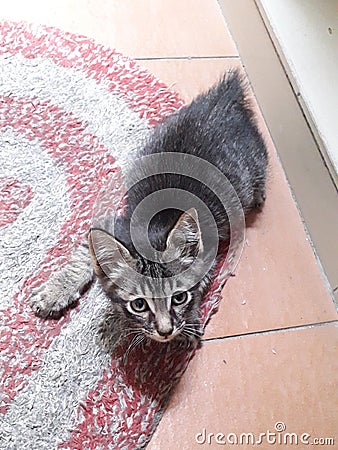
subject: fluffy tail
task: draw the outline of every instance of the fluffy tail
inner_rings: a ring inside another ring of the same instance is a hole
[[[219,83],[212,87],[205,95],[209,100],[209,104],[212,109],[217,106],[222,108],[225,112],[231,108],[236,105],[242,107],[246,105],[246,100],[247,84],[242,75],[238,69],[233,70],[225,73],[222,77]]]
[[[248,83],[238,69],[234,69],[229,72],[226,72],[218,83],[212,87],[207,92],[200,95],[193,101],[197,107],[198,112],[204,110],[204,119],[209,121],[215,119],[231,117],[235,114],[240,114],[246,116],[249,121],[253,119],[252,109],[247,95],[248,87]]]

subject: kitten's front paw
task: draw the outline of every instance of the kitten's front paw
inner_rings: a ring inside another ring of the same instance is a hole
[[[33,289],[29,301],[35,314],[43,318],[59,318],[67,308],[75,306],[77,301],[80,297],[90,286],[93,281],[93,275],[88,248],[84,245],[80,245],[73,253],[68,264],[67,264],[58,271],[52,274],[46,283],[37,288]]]
[[[48,318],[57,319],[61,317],[66,309],[75,305],[80,295],[76,292],[71,293],[65,289],[61,290],[52,286],[48,283],[40,287],[33,290],[29,300],[32,309],[37,316],[44,318]]]

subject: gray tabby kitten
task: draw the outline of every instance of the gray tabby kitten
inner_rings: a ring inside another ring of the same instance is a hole
[[[162,342],[181,339],[195,344],[201,335],[199,312],[201,300],[211,280],[220,245],[228,245],[230,237],[230,213],[246,215],[256,209],[261,209],[265,200],[265,187],[268,159],[265,144],[259,132],[246,98],[244,84],[239,73],[235,71],[227,75],[206,93],[198,96],[190,105],[182,108],[156,127],[144,147],[139,152],[137,161],[131,163],[125,175],[126,184],[133,184],[128,191],[123,215],[115,218],[102,229],[94,227],[89,234],[89,247],[94,273],[111,302],[109,310],[101,327],[103,342],[111,351],[131,335],[136,343],[147,337]],[[76,300],[93,277],[86,248],[80,247],[68,265],[51,279],[48,286],[34,292],[31,300],[34,311],[41,316],[57,317]],[[222,187],[223,201],[214,191],[212,186]],[[147,253],[147,237],[154,254]],[[230,182],[230,189],[226,182],[219,182],[222,177]],[[145,178],[135,180],[135,174]]]

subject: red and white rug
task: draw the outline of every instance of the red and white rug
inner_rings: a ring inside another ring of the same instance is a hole
[[[146,445],[163,413],[170,391],[186,369],[193,352],[180,351],[155,343],[136,354],[125,365],[122,357],[113,358],[103,351],[97,341],[97,327],[108,301],[95,285],[80,301],[78,306],[58,321],[40,319],[34,316],[27,301],[32,289],[45,281],[66,262],[90,226],[95,201],[102,187],[116,179],[116,190],[121,182],[120,167],[123,156],[136,150],[153,126],[182,105],[180,98],[133,61],[84,37],[62,32],[56,29],[25,24],[2,22],[0,28],[0,265],[0,449],[30,449],[139,449]],[[219,302],[221,289],[226,279],[224,272],[220,271],[202,305],[202,317],[204,325]]]

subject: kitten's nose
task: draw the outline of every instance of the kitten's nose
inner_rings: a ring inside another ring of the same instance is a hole
[[[164,331],[164,332],[160,330],[157,330],[158,334],[163,337],[166,338],[172,334],[173,329],[171,326],[171,328]]]

